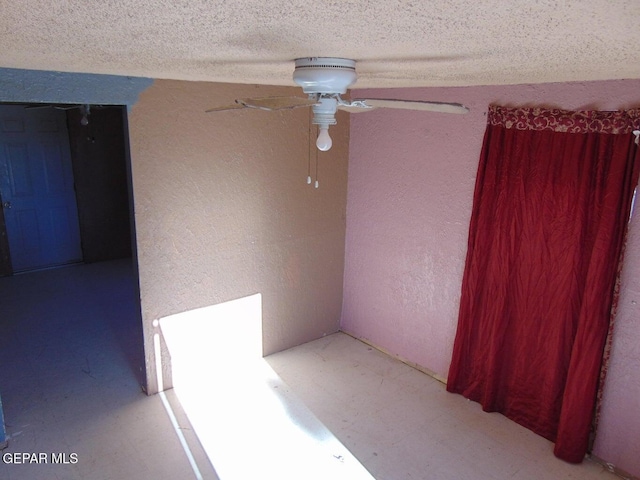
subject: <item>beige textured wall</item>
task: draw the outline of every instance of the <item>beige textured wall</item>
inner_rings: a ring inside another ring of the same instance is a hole
[[[308,167],[308,110],[304,109],[270,112],[250,110],[205,114],[206,108],[229,103],[240,97],[301,94],[296,88],[160,80],[143,93],[130,113],[129,121],[138,259],[149,393],[157,390],[153,345],[154,319],[258,293],[263,295],[263,346],[265,355],[288,348],[338,330],[341,310],[344,249],[349,118],[340,112],[337,126],[332,127],[333,147],[329,152],[319,154],[319,190],[306,183]],[[166,350],[163,351],[164,386],[171,386]],[[311,150],[312,172],[315,172],[315,151]]]

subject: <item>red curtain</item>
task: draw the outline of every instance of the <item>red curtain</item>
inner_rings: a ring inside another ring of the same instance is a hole
[[[618,261],[638,173],[632,130],[640,125],[640,109],[621,112],[575,112],[537,108],[509,108],[494,106],[489,108],[488,121],[477,175],[457,331],[446,389],[480,403],[485,411],[497,411],[555,443],[555,455],[570,462],[581,462],[587,448],[604,345],[606,339]]]

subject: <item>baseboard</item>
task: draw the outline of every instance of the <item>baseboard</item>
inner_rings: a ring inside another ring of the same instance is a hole
[[[340,332],[345,334],[357,340],[362,342],[371,347],[374,348],[384,354],[394,358],[411,367],[433,378],[446,385],[446,379],[443,377],[425,367],[418,364],[410,361],[396,354],[390,352],[384,348],[377,345],[364,338],[361,338],[347,331],[341,329]]]

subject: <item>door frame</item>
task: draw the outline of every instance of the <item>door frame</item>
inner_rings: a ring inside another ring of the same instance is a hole
[[[0,67],[0,103],[19,104],[39,103],[54,104],[105,105],[122,106],[127,184],[129,203],[130,232],[132,249],[133,271],[135,278],[136,298],[140,299],[138,260],[134,208],[134,192],[132,178],[132,164],[131,160],[128,115],[129,110],[138,100],[139,94],[152,85],[154,80],[149,78],[96,74],[56,72],[51,71],[15,69]],[[139,322],[142,323],[141,305],[139,300],[136,307]],[[142,344],[145,349],[146,363],[152,354],[146,351],[146,343],[142,337]],[[144,386],[148,386],[149,378],[143,378],[142,382]],[[0,234],[0,247],[1,249],[3,240]],[[142,374],[146,377],[147,367]],[[4,226],[4,215],[2,215],[2,223]]]

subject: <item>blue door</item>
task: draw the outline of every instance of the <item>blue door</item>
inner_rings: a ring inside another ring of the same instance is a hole
[[[76,202],[65,112],[52,108],[27,109],[23,106],[5,105],[0,107],[0,189],[13,272],[25,271],[82,261],[82,255]]]

